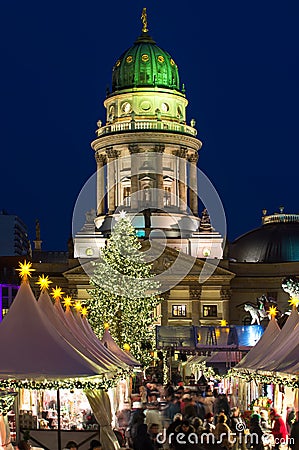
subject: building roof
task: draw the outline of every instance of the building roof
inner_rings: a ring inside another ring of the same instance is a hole
[[[230,259],[239,262],[252,262],[257,263],[261,262],[268,263],[291,262],[299,261],[299,215],[291,214],[275,214],[263,218],[263,225],[256,229],[252,230],[236,239],[230,246]]]
[[[112,92],[138,87],[160,87],[168,89],[173,89],[180,90],[178,67],[172,58],[169,53],[157,46],[155,42],[148,33],[143,31],[135,42],[133,46],[126,50],[118,59],[113,67],[112,82]]]

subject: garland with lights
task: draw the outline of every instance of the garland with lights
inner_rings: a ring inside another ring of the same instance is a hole
[[[107,390],[117,385],[119,381],[125,378],[130,374],[130,370],[122,370],[116,374],[111,378],[107,379],[103,377],[98,377],[94,379],[82,378],[67,379],[55,380],[36,380],[28,379],[22,380],[10,379],[0,380],[0,388],[14,390],[18,389],[41,390],[45,389],[47,390],[70,389],[68,390],[81,389],[100,389]],[[1,409],[1,403],[0,404]]]
[[[155,309],[160,303],[162,299],[158,296],[159,283],[153,280],[154,276],[151,272],[152,265],[145,263],[144,254],[140,251],[141,245],[137,238],[135,229],[126,215],[122,212],[105,247],[101,252],[100,259],[94,263],[95,269],[90,281],[92,287],[89,291],[90,299],[84,301],[88,311],[88,319],[95,333],[100,337],[102,336],[105,326],[109,326],[109,330],[112,336],[121,348],[127,343],[130,347],[130,351],[143,366],[148,367],[153,359],[151,353],[155,348],[155,327],[158,317],[154,314]]]
[[[241,378],[247,382],[255,381],[259,383],[268,384],[279,384],[290,387],[294,389],[299,387],[299,381],[297,377],[285,376],[287,375],[276,373],[262,373],[245,371],[240,371],[240,369],[236,369],[232,368],[234,369],[230,369],[226,376],[227,377],[236,377]]]
[[[17,393],[15,392],[0,391],[0,412],[2,415],[6,415],[12,409]]]

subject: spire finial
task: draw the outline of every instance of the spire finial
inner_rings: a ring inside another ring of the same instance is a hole
[[[145,33],[149,31],[148,30],[147,15],[146,8],[143,8],[141,18],[143,24],[142,31],[143,32]]]

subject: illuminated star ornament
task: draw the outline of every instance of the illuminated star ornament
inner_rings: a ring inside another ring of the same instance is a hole
[[[87,308],[86,307],[82,307],[81,311],[81,315],[84,317],[86,317],[88,313]]]
[[[277,316],[278,310],[277,312],[277,307],[273,306],[272,305],[269,309],[269,314],[271,318],[275,318],[276,314]]]
[[[62,290],[62,288],[56,286],[55,288],[52,288],[52,290],[51,294],[55,300],[58,300],[62,298],[62,296],[64,293]]]
[[[105,331],[107,329],[109,329],[109,323],[104,323],[104,327]]]
[[[76,311],[81,312],[82,308],[81,302],[79,301],[77,301],[74,306],[75,306]]]
[[[296,308],[299,304],[299,299],[295,297],[292,297],[289,301],[290,305],[294,308]]]
[[[32,263],[30,262],[26,262],[26,260],[25,259],[24,263],[19,262],[19,266],[20,268],[15,270],[20,272],[19,274],[23,281],[25,281],[31,276],[31,272],[35,271],[35,269],[32,269]]]
[[[72,305],[72,298],[70,296],[66,296],[65,298],[64,296],[64,305],[66,308],[70,308]]]
[[[44,274],[41,276],[39,276],[38,281],[35,283],[40,286],[40,290],[47,290],[49,289],[49,285],[53,282],[51,281],[50,281],[48,276],[45,277]]]
[[[123,347],[124,350],[126,351],[130,351],[130,345],[126,343],[125,343]]]
[[[127,214],[125,210],[122,210],[121,212],[120,210],[119,217],[115,220],[118,221],[122,219],[126,219],[127,217],[126,213]]]
[[[223,327],[227,326],[227,321],[223,319],[222,319],[220,323],[220,326]]]

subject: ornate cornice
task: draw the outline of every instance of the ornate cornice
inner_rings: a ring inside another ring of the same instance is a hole
[[[182,144],[190,150],[196,152],[200,149],[202,145],[201,141],[194,137],[183,134],[177,133],[153,131],[148,132],[144,131],[139,131],[141,132],[117,133],[108,135],[104,135],[95,140],[90,144],[95,151],[103,150],[107,147],[119,145],[126,146],[132,145],[161,144],[167,146],[172,145],[181,146]]]

